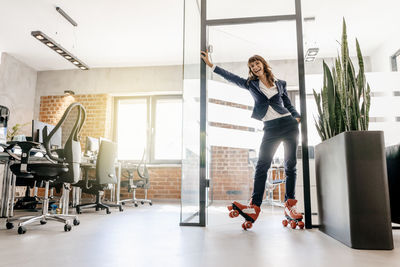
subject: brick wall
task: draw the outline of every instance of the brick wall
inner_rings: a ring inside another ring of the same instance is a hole
[[[150,187],[148,190],[148,199],[180,199],[181,175],[181,167],[149,167],[150,183]],[[127,187],[121,187],[120,199],[125,199],[132,198],[132,193],[129,193]],[[137,189],[136,194],[136,198],[144,198],[144,189]],[[137,174],[135,171],[134,176],[136,180],[138,176]],[[122,177],[122,180],[129,180],[125,177]]]
[[[39,120],[54,125],[58,123],[67,107],[74,102],[80,102],[85,108],[87,117],[81,132],[81,138],[82,152],[85,148],[85,140],[86,136],[89,136],[97,138],[103,137],[107,138],[111,138],[111,131],[112,97],[107,94],[89,94],[85,95],[65,96],[41,96],[40,107]],[[65,123],[62,127],[63,143],[65,141],[69,134],[77,115],[76,112],[72,112]]]
[[[212,187],[213,197],[214,200],[242,200],[249,199],[251,195],[253,185],[252,172],[253,174],[252,168],[249,164],[248,159],[248,149],[244,149],[225,147],[216,147],[212,147],[211,170]]]

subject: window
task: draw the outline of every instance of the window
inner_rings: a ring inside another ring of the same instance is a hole
[[[118,144],[118,159],[125,160],[139,161],[146,150],[147,161],[151,163],[179,163],[181,159],[182,125],[182,98],[179,96],[149,96],[146,97],[116,98],[115,102],[117,126],[116,129],[116,136]]]
[[[400,71],[400,49],[397,51],[391,56],[392,71]]]

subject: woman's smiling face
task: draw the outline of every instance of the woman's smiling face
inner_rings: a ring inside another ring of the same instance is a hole
[[[259,77],[263,75],[264,73],[264,67],[261,61],[257,60],[255,61],[250,63],[249,66],[250,70],[252,71],[255,76]]]

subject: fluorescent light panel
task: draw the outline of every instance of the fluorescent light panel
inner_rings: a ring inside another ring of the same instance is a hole
[[[75,66],[83,70],[88,70],[89,68],[88,66],[57,43],[49,37],[40,31],[33,31],[32,30],[31,35],[51,49],[73,64]]]

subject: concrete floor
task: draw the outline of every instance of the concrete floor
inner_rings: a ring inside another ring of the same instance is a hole
[[[282,209],[265,207],[261,216],[251,230],[245,232],[241,228],[242,219],[238,218],[233,219],[229,218],[225,207],[218,205],[209,208],[209,224],[208,228],[196,227],[179,227],[180,203],[155,202],[153,206],[126,207],[123,213],[113,210],[109,216],[104,213],[87,211],[79,216],[81,223],[70,232],[64,232],[62,223],[50,222],[42,227],[40,224],[29,226],[26,235],[18,235],[15,229],[6,231],[4,219],[0,219],[0,266],[55,266],[59,267],[70,266],[151,266],[183,266],[187,267],[204,266],[208,267],[217,266],[311,266],[319,267],[340,266],[400,266],[400,231],[394,231],[395,250],[389,251],[367,251],[351,249],[317,230],[295,230],[281,227]]]

